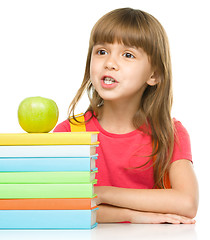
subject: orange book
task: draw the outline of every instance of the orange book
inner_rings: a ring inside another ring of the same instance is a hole
[[[96,197],[93,198],[68,198],[43,199],[0,199],[0,210],[88,210],[96,208]]]

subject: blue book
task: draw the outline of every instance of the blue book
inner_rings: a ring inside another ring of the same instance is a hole
[[[96,154],[96,147],[99,145],[38,145],[35,145],[31,146],[0,146],[0,157],[89,157]]]
[[[97,154],[90,157],[82,157],[74,158],[62,157],[42,158],[43,157],[35,158],[36,157],[28,158],[26,157],[20,158],[15,157],[11,158],[4,158],[0,157],[0,172],[17,172],[19,171],[26,172],[57,171],[95,171],[96,169],[95,161],[97,158],[98,154]]]
[[[0,229],[91,229],[97,226],[96,219],[96,213],[97,208],[91,210],[0,210]]]

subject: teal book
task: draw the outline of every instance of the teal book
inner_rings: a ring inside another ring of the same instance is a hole
[[[0,146],[0,157],[89,157],[96,154],[96,147],[99,145],[43,145],[37,146],[39,145],[35,145],[31,146]]]
[[[50,184],[57,184],[62,183],[60,184],[71,183],[90,183],[95,180],[95,175],[97,171],[87,172],[80,172],[68,171],[70,172],[64,171],[66,172],[0,172],[0,184],[19,184],[30,183],[45,184],[49,183]]]
[[[34,172],[47,171],[93,171],[97,168],[95,162],[99,154],[95,154],[95,155],[88,157],[0,157],[0,171],[3,172],[11,172],[24,171],[29,172],[36,171]]]
[[[97,180],[95,180],[90,183],[84,183],[62,184],[0,184],[0,199],[12,199],[33,198],[92,198],[96,196],[94,193],[94,186],[97,182]]]
[[[97,226],[96,217],[97,208],[91,210],[0,210],[0,229],[91,229]]]

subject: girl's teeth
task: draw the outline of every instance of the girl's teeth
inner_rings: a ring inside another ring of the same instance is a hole
[[[115,80],[111,78],[106,77],[104,80],[104,83],[107,84],[111,84],[115,82]]]
[[[112,84],[113,82],[108,80],[104,80],[104,83],[107,84]]]

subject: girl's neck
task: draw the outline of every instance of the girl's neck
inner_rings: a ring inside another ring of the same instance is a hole
[[[128,133],[135,130],[135,128],[133,125],[133,117],[135,114],[137,110],[132,104],[123,104],[121,103],[119,104],[108,101],[104,101],[104,105],[100,108],[100,119],[98,119],[100,124],[105,131],[112,133],[119,134],[123,134]]]

